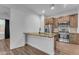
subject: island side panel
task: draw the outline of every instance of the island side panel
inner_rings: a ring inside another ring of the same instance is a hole
[[[32,45],[31,46],[36,48],[46,53],[50,54],[54,54],[54,37],[52,38],[46,37],[36,36],[30,35],[25,36],[27,37],[26,40],[26,44]]]

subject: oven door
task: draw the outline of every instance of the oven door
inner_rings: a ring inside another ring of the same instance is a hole
[[[59,33],[59,41],[68,42],[69,42],[69,34],[67,33]]]

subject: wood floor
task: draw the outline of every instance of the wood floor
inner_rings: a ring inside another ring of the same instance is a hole
[[[0,40],[0,55],[47,55],[47,54],[34,48],[30,46],[29,45],[18,48],[10,50],[10,40],[8,39],[4,40]]]
[[[79,45],[75,44],[70,44],[57,41],[56,44],[56,51],[57,49],[56,54],[59,55],[79,55]]]

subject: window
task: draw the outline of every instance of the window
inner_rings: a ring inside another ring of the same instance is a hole
[[[5,27],[5,20],[1,19],[0,20],[0,33],[4,33]]]

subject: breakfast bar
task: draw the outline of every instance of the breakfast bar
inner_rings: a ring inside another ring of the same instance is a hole
[[[25,41],[26,39],[26,44],[31,45],[31,46],[40,50],[48,54],[50,54],[54,55],[55,53],[53,52],[55,52],[54,48],[55,50],[55,41],[54,43],[55,39],[56,33],[48,34],[50,33],[39,33],[41,34],[37,33],[25,33],[25,39],[26,37]]]

